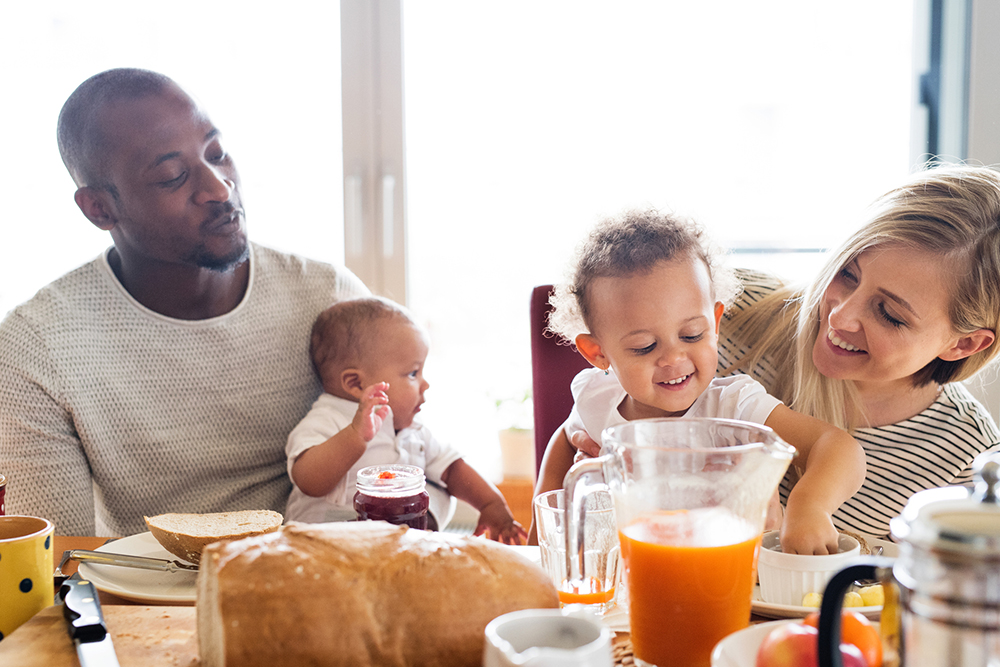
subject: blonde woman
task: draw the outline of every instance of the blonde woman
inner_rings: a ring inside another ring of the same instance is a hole
[[[720,373],[747,372],[795,409],[850,430],[866,451],[867,473],[863,487],[833,515],[835,526],[877,536],[888,536],[888,521],[899,514],[911,494],[923,489],[971,482],[971,461],[981,452],[1000,449],[1000,433],[985,409],[960,385],[997,356],[996,334],[1000,319],[1000,173],[984,167],[948,166],[923,171],[874,202],[868,222],[833,254],[812,284],[802,292],[763,275],[744,274],[744,291],[720,329]],[[794,469],[781,488],[784,499],[796,480]]]
[[[879,537],[888,537],[888,521],[899,514],[910,495],[924,489],[971,482],[971,462],[980,452],[1000,450],[1000,433],[987,412],[959,382],[974,375],[996,357],[1000,307],[1000,174],[989,168],[947,165],[921,172],[874,203],[867,223],[836,251],[809,287],[802,291],[765,275],[743,273],[744,290],[721,323],[719,343],[719,375],[747,372],[791,408],[849,430],[865,449],[868,470],[862,488],[833,514],[834,526]],[[579,449],[596,454],[596,446],[580,431],[568,435]],[[797,478],[794,467],[781,487],[785,501]]]

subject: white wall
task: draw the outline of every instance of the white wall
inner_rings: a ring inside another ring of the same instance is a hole
[[[997,36],[1000,32],[1000,3],[995,0],[973,0],[972,7],[969,86],[968,157],[988,165],[1000,166],[1000,51],[997,47]]]
[[[967,155],[967,160],[1000,167],[1000,51],[997,47],[996,37],[1000,32],[1000,3],[995,0],[972,0],[972,13],[970,27],[970,44],[969,93]],[[995,421],[1000,422],[1000,359],[992,367],[985,370],[967,383],[974,394],[990,411]]]

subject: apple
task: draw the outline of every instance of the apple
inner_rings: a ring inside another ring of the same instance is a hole
[[[756,667],[818,667],[818,629],[801,623],[794,622],[782,625],[769,633],[761,644],[756,657]],[[858,648],[850,644],[841,643],[840,647],[843,667],[868,667],[867,662]]]

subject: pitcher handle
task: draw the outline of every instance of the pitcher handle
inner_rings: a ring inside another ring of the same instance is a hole
[[[874,579],[885,580],[891,572],[892,559],[871,558],[864,562],[846,567],[833,575],[827,584],[822,597],[818,630],[818,667],[843,667],[840,650],[841,624],[841,615],[844,596],[854,581],[865,579]]]
[[[610,454],[604,454],[599,457],[584,459],[574,464],[565,476],[563,484],[566,506],[565,544],[566,548],[566,570],[568,583],[571,591],[575,583],[579,587],[585,580],[585,526],[586,498],[592,492],[606,487],[603,485],[587,483],[587,475],[598,472],[603,477],[603,464],[612,458]]]

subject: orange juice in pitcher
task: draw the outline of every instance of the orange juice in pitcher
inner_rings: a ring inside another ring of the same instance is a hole
[[[639,667],[709,667],[715,643],[749,624],[755,562],[769,502],[796,451],[765,426],[731,419],[640,419],[605,430],[601,456],[575,464],[564,480],[568,503],[566,538],[567,569],[570,583],[588,581],[582,554],[587,495],[602,487],[593,483],[593,473],[601,473],[612,495],[628,589],[630,629],[634,655]]]
[[[746,522],[723,510],[697,510],[656,513],[640,517],[620,532],[622,552],[629,569],[630,620],[634,653],[649,664],[699,665],[722,638],[748,625],[753,584],[753,566],[760,538]]]

